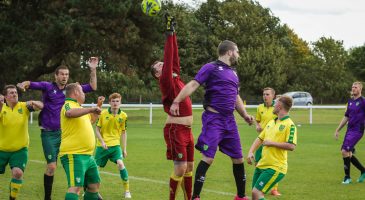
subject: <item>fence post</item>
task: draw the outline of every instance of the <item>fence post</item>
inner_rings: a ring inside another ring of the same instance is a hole
[[[149,124],[152,125],[152,103],[150,103],[150,117]]]
[[[33,124],[33,112],[31,112],[30,117],[30,124]]]
[[[312,111],[313,109],[311,104],[310,106],[310,124],[312,124],[313,117],[312,114],[313,116]]]

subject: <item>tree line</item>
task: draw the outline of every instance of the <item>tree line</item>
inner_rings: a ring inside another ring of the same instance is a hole
[[[314,98],[315,103],[341,103],[348,99],[352,81],[365,79],[365,45],[346,50],[341,40],[323,37],[310,43],[303,40],[287,25],[281,23],[279,18],[273,15],[269,8],[265,8],[256,1],[238,0],[209,0],[198,7],[191,7],[185,4],[175,4],[170,1],[163,1],[163,9],[157,17],[147,17],[140,10],[141,0],[125,0],[121,1],[95,0],[1,0],[0,4],[0,64],[0,87],[26,80],[53,80],[54,69],[62,63],[70,67],[70,81],[88,82],[89,74],[86,61],[90,56],[98,55],[101,60],[98,69],[98,92],[87,96],[87,102],[93,102],[98,95],[107,95],[113,92],[118,92],[122,94],[124,102],[160,102],[161,97],[158,84],[149,73],[151,64],[156,60],[163,59],[164,33],[164,21],[163,14],[167,11],[177,19],[177,33],[183,80],[188,81],[192,79],[203,64],[217,59],[216,48],[220,41],[227,39],[236,42],[239,48],[241,57],[237,70],[241,85],[240,94],[249,102],[258,102],[261,98],[262,88],[270,86],[276,89],[278,93],[301,90],[310,92]],[[192,97],[194,103],[201,103],[203,92],[200,88]],[[25,98],[40,94],[35,92],[23,94]]]

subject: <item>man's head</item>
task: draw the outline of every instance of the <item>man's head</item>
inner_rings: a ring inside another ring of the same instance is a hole
[[[4,97],[8,105],[9,104],[16,104],[18,101],[18,94],[17,89],[15,85],[6,85],[3,90]]]
[[[237,46],[234,42],[227,40],[225,40],[221,42],[218,47],[218,56],[221,58],[225,57],[228,58],[230,66],[236,65],[238,63],[239,55],[239,51]]]
[[[355,81],[352,85],[352,88],[351,92],[355,99],[356,98],[357,98],[361,96],[362,88],[362,83],[358,81],[356,83]]]
[[[119,109],[120,107],[122,98],[120,94],[118,93],[114,93],[110,95],[109,98],[109,103],[112,109]]]
[[[66,93],[66,98],[71,98],[76,99],[79,104],[80,104],[84,103],[85,99],[85,95],[80,84],[78,83],[70,83],[72,84],[68,84],[65,89]]]
[[[163,65],[164,63],[160,61],[155,61],[151,66],[151,74],[155,79],[159,79],[162,73]]]
[[[289,112],[293,104],[293,99],[291,97],[284,95],[277,99],[277,100],[275,104],[273,113],[279,115],[277,114],[281,113],[285,114]]]
[[[263,99],[265,103],[271,103],[275,97],[275,90],[273,88],[267,87],[263,89]]]
[[[67,84],[69,77],[69,70],[67,66],[65,65],[60,65],[60,66],[56,68],[55,73],[55,82],[60,85],[63,86],[65,86]]]

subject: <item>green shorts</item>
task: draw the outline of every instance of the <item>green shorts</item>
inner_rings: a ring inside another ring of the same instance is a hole
[[[255,188],[261,191],[266,194],[268,191],[280,181],[284,178],[285,174],[279,172],[270,168],[264,169],[256,168],[254,172],[252,188]]]
[[[259,145],[261,146],[256,150],[255,155],[255,162],[258,163],[262,156],[263,145]]]
[[[123,160],[123,156],[122,154],[120,145],[116,145],[118,146],[107,147],[109,148],[106,150],[99,146],[96,148],[95,157],[96,162],[99,167],[105,167],[108,161],[109,160],[115,163],[117,163],[117,160]]]
[[[47,164],[54,162],[56,162],[59,152],[61,141],[61,132],[60,130],[56,131],[51,131],[41,130],[41,135],[43,150],[44,155],[47,162]]]
[[[0,151],[0,174],[4,174],[5,173],[5,169],[8,163],[9,163],[11,169],[15,167],[19,168],[24,172],[28,159],[28,149],[29,148],[25,147],[15,152],[8,152]]]
[[[100,183],[100,177],[97,165],[96,165],[94,157],[90,155],[66,154],[68,155],[63,155],[60,159],[66,174],[68,183],[68,187],[82,187],[85,185],[93,184],[96,183]]]

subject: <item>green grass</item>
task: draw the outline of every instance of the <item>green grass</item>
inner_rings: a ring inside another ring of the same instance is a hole
[[[276,198],[266,195],[267,199],[295,200],[300,199],[316,200],[351,199],[364,199],[365,193],[365,183],[355,183],[360,173],[355,167],[351,168],[352,178],[354,183],[350,185],[341,185],[343,174],[343,163],[340,152],[340,148],[345,131],[341,131],[341,137],[338,142],[333,139],[333,133],[343,115],[344,109],[315,110],[313,112],[313,124],[309,126],[309,110],[292,110],[291,116],[298,126],[298,145],[294,152],[289,152],[289,166],[287,175],[279,185],[282,196]],[[161,109],[154,109],[153,125],[149,126],[149,110],[126,110],[129,117],[128,126],[128,156],[125,161],[130,177],[130,186],[133,198],[139,200],[145,199],[152,200],[168,199],[168,180],[172,170],[172,162],[165,159],[165,146],[162,131],[164,121],[166,117]],[[24,183],[19,196],[19,200],[43,199],[43,175],[45,167],[40,138],[40,132],[35,122],[30,128],[29,162],[25,172]],[[212,200],[225,200],[233,199],[235,188],[230,158],[217,151],[216,159],[208,172],[201,199]],[[115,164],[109,163],[101,172],[102,181],[100,190],[106,200],[122,199],[122,186]],[[248,149],[257,135],[254,128],[248,126],[237,116],[243,148],[243,153],[247,154]],[[65,174],[62,167],[58,166],[56,173],[53,195],[53,199],[58,200],[63,199],[67,188]],[[8,185],[11,175],[8,167],[6,173],[0,176],[0,199],[7,199],[8,193]],[[201,126],[200,118],[202,110],[194,110],[194,121],[193,130],[196,142]],[[254,167],[245,164],[247,176],[247,194],[251,197],[251,184]],[[361,141],[357,146],[357,156],[365,165],[365,142]],[[196,164],[201,160],[200,152],[195,153]],[[255,114],[255,109],[249,109],[250,114]],[[178,199],[184,199],[180,193]]]

